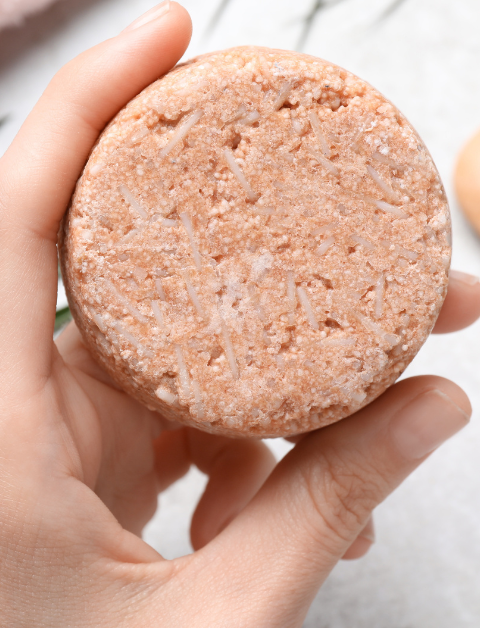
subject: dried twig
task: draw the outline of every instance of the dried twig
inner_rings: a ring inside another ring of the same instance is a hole
[[[390,5],[386,7],[382,13],[380,14],[375,23],[379,24],[383,22],[393,15],[393,14],[399,10],[402,5],[407,1],[405,0],[393,0]]]
[[[344,0],[315,0],[310,12],[303,19],[303,27],[297,42],[296,49],[301,50],[306,43],[316,19],[322,10],[337,5]]]
[[[303,27],[297,42],[297,49],[300,50],[303,48],[307,41],[316,19],[322,10],[333,7],[344,0],[315,0],[310,12],[303,19]],[[383,23],[401,8],[405,4],[406,0],[392,0],[389,5],[385,8],[374,22],[373,26]]]
[[[229,5],[232,0],[220,0],[218,5],[205,30],[203,37],[204,40],[211,36],[215,30],[221,20]]]

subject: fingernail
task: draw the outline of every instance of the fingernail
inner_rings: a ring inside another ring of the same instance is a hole
[[[398,451],[408,459],[420,459],[433,451],[444,442],[468,424],[470,416],[456,404],[452,399],[442,392],[436,389],[421,394],[409,403],[394,416],[390,425],[390,431]]]
[[[164,1],[152,8],[148,11],[139,17],[123,30],[122,33],[133,30],[163,16],[170,11],[170,0],[164,0]]]
[[[450,279],[464,283],[470,286],[473,286],[480,283],[480,278],[474,275],[469,274],[459,271],[455,270],[451,270],[449,274]]]

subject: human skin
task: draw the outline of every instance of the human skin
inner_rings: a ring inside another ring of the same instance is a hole
[[[355,416],[297,439],[294,448],[278,465],[260,440],[232,440],[173,425],[135,402],[115,386],[88,354],[75,327],[70,325],[55,344],[52,340],[56,299],[57,269],[56,241],[59,224],[92,145],[105,125],[133,96],[179,61],[189,41],[191,28],[187,12],[176,3],[162,6],[152,21],[147,20],[75,58],[56,75],[0,163],[0,341],[2,348],[0,372],[0,623],[11,628],[48,627],[154,627],[253,626],[276,628],[300,626],[314,596],[341,557],[360,557],[372,545],[371,513],[438,445],[466,425],[472,409],[463,391],[447,380],[429,375],[401,381]],[[139,536],[156,509],[157,494],[186,473],[192,463],[209,475],[209,483],[192,519],[191,534],[194,554],[166,561]],[[441,333],[458,329],[480,316],[480,284],[469,276],[452,272],[449,292],[436,327]]]

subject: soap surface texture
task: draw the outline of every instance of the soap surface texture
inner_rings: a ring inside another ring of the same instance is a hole
[[[60,245],[64,280],[74,318],[91,353],[124,390],[170,419],[208,431],[235,436],[288,436],[319,428],[351,414],[373,400],[398,378],[430,334],[446,294],[451,253],[450,218],[446,197],[435,166],[421,139],[402,114],[374,88],[352,74],[321,59],[287,51],[245,47],[214,53],[186,62],[147,88],[123,109],[102,133],[79,181],[63,226]]]

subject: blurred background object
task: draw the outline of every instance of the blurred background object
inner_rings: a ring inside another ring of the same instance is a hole
[[[25,16],[40,11],[53,2],[55,0],[0,0],[0,28],[14,24],[20,24]]]
[[[188,56],[236,45],[252,44],[300,50],[335,62],[364,78],[390,98],[410,120],[428,146],[444,180],[452,208],[455,268],[480,275],[480,241],[457,205],[453,191],[453,174],[457,153],[480,124],[480,73],[480,3],[476,0],[292,0],[182,0],[194,19],[194,34]],[[305,628],[474,628],[480,627],[480,475],[478,452],[480,445],[480,322],[470,328],[449,336],[431,337],[405,374],[412,375],[429,372],[453,379],[469,393],[475,411],[471,425],[435,454],[376,511],[377,543],[363,560],[339,564],[316,598],[305,623]],[[0,31],[0,122],[0,154],[4,152],[51,77],[67,61],[86,48],[117,34],[130,22],[155,4],[154,0],[61,0],[26,20],[21,26]],[[188,539],[188,521],[206,478],[194,470],[160,497],[161,508],[145,531],[144,538],[168,558],[191,551]],[[291,447],[282,440],[269,443],[280,457]],[[58,308],[66,307],[60,284]]]
[[[470,139],[461,151],[456,165],[455,174],[455,189],[460,206],[463,210],[466,216],[477,232],[480,236],[480,131],[477,131]]]

